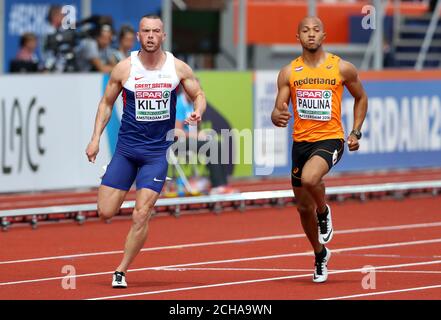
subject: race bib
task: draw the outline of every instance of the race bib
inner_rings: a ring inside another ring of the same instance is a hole
[[[171,88],[171,84],[135,84],[135,106],[136,110],[135,115],[137,121],[160,121],[170,119],[170,108]]]
[[[326,121],[330,121],[332,116],[332,90],[308,89],[296,89],[296,102],[298,114],[301,119],[309,120]]]

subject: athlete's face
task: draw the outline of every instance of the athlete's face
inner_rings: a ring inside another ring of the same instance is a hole
[[[323,29],[323,25],[319,19],[313,18],[306,18],[299,24],[297,38],[300,42],[303,48],[304,49],[313,52],[317,51],[320,47],[326,35]]]
[[[160,49],[163,42],[165,38],[165,34],[163,30],[163,22],[159,19],[144,18],[140,20],[139,31],[137,34],[139,40],[142,48],[147,52],[155,52]]]

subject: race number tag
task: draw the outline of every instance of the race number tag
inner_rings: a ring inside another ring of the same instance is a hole
[[[136,121],[160,121],[170,119],[170,101],[171,91],[167,87],[171,88],[171,84],[136,84],[135,87],[135,95]]]
[[[332,90],[304,89],[296,89],[296,100],[297,110],[300,118],[303,119],[308,120],[327,121],[331,120],[332,114]]]

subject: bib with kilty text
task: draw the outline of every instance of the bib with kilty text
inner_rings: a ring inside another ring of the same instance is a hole
[[[135,105],[136,111],[135,115],[137,121],[160,121],[170,119],[170,104],[172,87],[172,83],[135,83]]]

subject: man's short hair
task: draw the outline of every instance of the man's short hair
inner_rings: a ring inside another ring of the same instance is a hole
[[[142,15],[141,19],[147,18],[148,19],[157,19],[161,20],[161,17],[157,15],[153,14],[147,14],[143,16]]]

